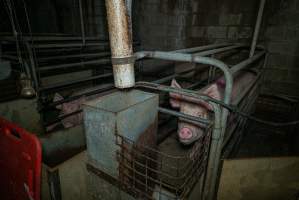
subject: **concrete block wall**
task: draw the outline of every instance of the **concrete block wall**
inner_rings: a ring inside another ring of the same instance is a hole
[[[88,35],[95,35],[105,40],[106,38],[108,41],[108,28],[106,16],[105,1],[106,0],[87,0],[87,4],[86,2],[87,7],[85,11],[87,16],[87,20],[86,24],[87,30]]]
[[[23,34],[29,33],[27,18],[25,11],[25,7],[26,8],[30,25],[32,30],[33,34],[47,33],[54,34],[71,34],[76,35],[80,34],[80,22],[79,7],[78,0],[34,0],[26,1],[16,0],[12,2],[12,8],[16,13],[17,18],[16,22],[17,30]],[[5,1],[1,1],[0,6],[0,15],[3,22],[4,23],[0,23],[0,32],[12,33],[12,30],[7,11],[7,6]]]
[[[137,27],[143,48],[148,50],[152,49],[169,50],[206,44],[215,42],[216,41],[250,41],[252,35],[257,13],[258,4],[257,0],[252,1],[232,0],[225,1],[215,0],[206,1],[204,0],[143,0],[141,1],[136,1],[136,12],[138,23]]]
[[[133,23],[134,39],[140,41],[142,50],[170,50],[208,44],[216,42],[227,41],[250,42],[251,39],[259,5],[259,0],[246,1],[242,0],[228,0],[224,1],[216,0],[134,0],[133,9]],[[299,2],[296,0],[271,0],[267,1],[260,40],[259,42],[265,44],[269,50],[270,54],[264,84],[264,91],[294,95],[298,96],[299,86],[296,79],[299,75],[299,69],[297,69],[297,62],[299,59],[299,48],[298,43],[299,39]],[[105,0],[85,0],[84,3],[84,11],[87,35],[95,35],[99,36],[103,39],[108,39],[107,23],[105,5]],[[53,19],[47,23],[43,22],[48,28],[50,23],[54,33],[59,31],[57,20]],[[65,32],[76,32],[80,35],[79,17],[73,31],[69,22],[69,28],[64,27]],[[38,21],[32,25],[41,29],[45,26],[39,26]],[[74,19],[77,14],[72,14]],[[69,0],[65,2],[72,2]]]
[[[265,27],[264,33],[264,37],[269,53],[269,57],[264,84],[264,91],[273,93],[299,96],[299,85],[298,81],[299,75],[299,67],[298,63],[299,59],[299,0],[273,0],[267,2],[266,7],[264,27]]]

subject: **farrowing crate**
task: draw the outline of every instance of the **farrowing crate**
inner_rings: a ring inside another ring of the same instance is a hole
[[[148,147],[142,144],[137,144],[127,138],[120,135],[117,136],[117,144],[121,150],[117,152],[119,164],[119,180],[121,188],[133,196],[138,199],[161,199],[162,197],[170,199],[186,199],[190,194],[194,186],[198,181],[203,179],[206,170],[211,134],[211,126],[205,130],[206,134],[191,147],[187,148],[183,148],[176,139],[172,137],[173,141],[167,140],[156,148]],[[172,150],[171,145],[176,147],[172,149],[181,149],[171,153]]]

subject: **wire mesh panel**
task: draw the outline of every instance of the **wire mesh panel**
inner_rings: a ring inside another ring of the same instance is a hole
[[[182,147],[177,140],[171,144],[165,144],[164,147],[159,146],[155,148],[136,143],[120,135],[117,136],[117,143],[120,147],[120,151],[118,151],[119,171],[119,180],[122,188],[138,199],[155,199],[153,195],[163,196],[169,199],[186,199],[195,185],[201,178],[205,171],[207,162],[209,146],[211,135],[211,128],[207,128],[205,136],[199,140],[190,147]],[[181,149],[173,152],[170,152],[177,148],[171,148],[171,145],[177,145]]]

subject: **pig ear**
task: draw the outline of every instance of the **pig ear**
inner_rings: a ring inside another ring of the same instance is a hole
[[[174,78],[173,80],[172,78],[171,87],[177,88],[181,88],[181,87]]]
[[[173,108],[179,108],[181,103],[180,103],[181,101],[179,100],[181,95],[175,93],[171,93],[169,94],[170,96],[170,103]],[[181,86],[177,83],[175,79],[173,79],[171,83],[171,87],[177,88],[181,88]]]
[[[64,99],[59,93],[55,93],[53,100],[53,102],[56,102]],[[60,110],[62,109],[62,105],[57,105],[56,108]]]
[[[212,84],[211,86],[206,89],[203,93],[204,94],[214,99],[219,100],[221,99],[220,94],[219,88],[218,88],[217,84]],[[212,106],[210,104],[206,103],[205,102],[205,106],[208,110],[212,110]]]
[[[217,100],[220,100],[221,98],[219,89],[217,84],[212,84],[211,86],[207,88],[207,90],[203,93],[206,94],[208,96]]]

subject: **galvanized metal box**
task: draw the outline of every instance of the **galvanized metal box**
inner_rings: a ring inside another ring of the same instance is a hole
[[[119,164],[117,160],[117,153],[120,149],[119,145],[117,145],[117,134],[138,143],[142,143],[144,146],[147,143],[155,143],[157,130],[158,104],[159,99],[158,95],[137,90],[131,90],[129,91],[119,91],[85,103],[84,107],[84,124],[87,144],[88,162],[92,164],[101,171],[115,178],[118,178],[119,172]]]

